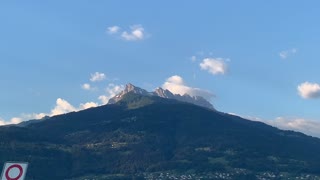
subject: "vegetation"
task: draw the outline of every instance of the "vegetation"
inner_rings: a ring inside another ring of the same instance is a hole
[[[320,175],[320,140],[300,133],[280,130],[262,123],[245,120],[239,117],[230,115],[189,104],[157,97],[142,96],[129,93],[123,100],[118,103],[52,117],[37,123],[31,123],[24,127],[8,126],[0,128],[0,163],[7,161],[28,161],[29,165],[27,176],[27,180],[58,179],[85,179],[89,177],[101,179],[121,179],[134,177],[138,179],[154,176],[159,176],[165,172],[182,175],[187,174],[191,176],[206,175],[214,177],[220,173],[225,173],[224,177],[231,177],[240,179],[257,178],[266,173],[271,176],[292,177],[299,175]]]

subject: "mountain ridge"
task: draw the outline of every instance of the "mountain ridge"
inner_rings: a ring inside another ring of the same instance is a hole
[[[23,161],[29,162],[27,178],[37,180],[45,179],[49,180],[66,179],[80,180],[89,179],[131,179],[135,178],[150,179],[161,179],[162,175],[168,173],[175,177],[189,175],[196,179],[221,179],[220,175],[229,174],[230,179],[258,179],[262,177],[269,180],[268,173],[279,179],[288,179],[298,177],[311,177],[315,179],[320,178],[320,139],[307,136],[301,133],[281,130],[261,122],[252,121],[189,103],[157,96],[143,95],[131,91],[125,94],[118,102],[80,111],[54,116],[38,123],[30,123],[23,127],[13,126],[0,127],[0,164],[8,160]]]
[[[173,99],[180,101],[194,104],[200,106],[215,110],[215,109],[211,103],[204,98],[200,96],[190,96],[189,94],[185,94],[181,96],[180,94],[174,94],[170,91],[166,89],[164,89],[160,87],[156,88],[154,92],[149,92],[141,88],[137,87],[130,83],[126,84],[125,89],[110,99],[108,103],[106,104],[113,104],[121,100],[124,95],[130,92],[146,96],[157,96],[162,98]]]

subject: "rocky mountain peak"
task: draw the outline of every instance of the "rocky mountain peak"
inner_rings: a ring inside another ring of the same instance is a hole
[[[160,87],[158,87],[158,89],[157,87],[153,93],[154,95],[164,98],[168,98],[173,99],[175,95],[168,90],[163,89]]]
[[[213,105],[201,96],[190,96],[189,94],[185,94],[182,96],[178,94],[174,94],[170,91],[166,89],[164,89],[160,87],[156,88],[155,91],[151,92],[149,92],[141,88],[137,87],[130,83],[128,83],[125,87],[125,89],[115,96],[109,100],[108,104],[113,104],[121,100],[126,93],[132,92],[136,94],[138,94],[146,96],[157,96],[162,98],[173,99],[184,102],[192,103],[193,104],[211,109],[214,109]]]
[[[128,83],[123,91],[122,95],[123,94],[125,94],[129,92],[133,92],[137,94],[146,95],[149,93],[145,90],[141,88],[137,87],[130,83]]]
[[[121,100],[125,94],[130,93],[128,92],[132,92],[136,94],[145,95],[149,95],[149,93],[145,90],[141,88],[137,87],[130,83],[128,83],[127,85],[126,83],[125,89],[120,92],[120,93],[113,97],[108,101],[108,104],[113,104]]]

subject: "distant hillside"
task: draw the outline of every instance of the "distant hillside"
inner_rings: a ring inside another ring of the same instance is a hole
[[[307,136],[301,133],[280,130],[260,122],[251,121],[186,102],[132,92],[126,92],[120,100],[112,104],[52,117],[37,123],[30,123],[22,127],[12,126],[0,127],[0,163],[7,161],[29,161],[29,167],[26,180],[87,179],[125,179],[138,178],[155,179],[186,176],[196,179],[200,177],[207,179],[247,179],[272,178],[283,179],[299,177],[315,178],[320,177],[320,139]]]

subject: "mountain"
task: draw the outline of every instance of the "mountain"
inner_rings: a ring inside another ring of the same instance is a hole
[[[50,180],[71,179],[75,180],[96,179],[214,179],[320,179],[320,139],[311,137],[297,132],[280,130],[260,122],[252,121],[189,103],[153,95],[139,90],[125,93],[116,103],[51,117],[36,123],[31,123],[24,126],[0,126],[0,163],[7,161],[27,161],[29,165],[26,180]]]
[[[43,118],[39,119],[33,119],[26,121],[24,121],[18,124],[14,124],[10,126],[13,126],[26,127],[27,126],[34,123],[38,123],[42,121],[50,118],[50,116],[44,116]]]
[[[178,94],[174,94],[168,90],[165,90],[159,87],[153,92],[148,92],[145,90],[135,86],[129,83],[129,84],[126,85],[125,89],[118,94],[114,97],[109,100],[108,104],[113,104],[121,100],[124,96],[126,94],[130,92],[132,92],[136,94],[144,95],[145,96],[158,96],[164,98],[170,99],[174,99],[179,101],[191,103],[200,106],[205,107],[210,109],[214,109],[213,105],[201,96],[191,96],[187,94],[185,94],[182,96]]]
[[[145,90],[135,86],[130,83],[128,84],[127,84],[124,90],[123,90],[118,94],[112,98],[108,101],[108,104],[112,104],[116,103],[121,100],[124,96],[125,95],[130,92],[132,92],[136,94],[144,95],[145,96],[152,95],[152,93],[150,93]]]

